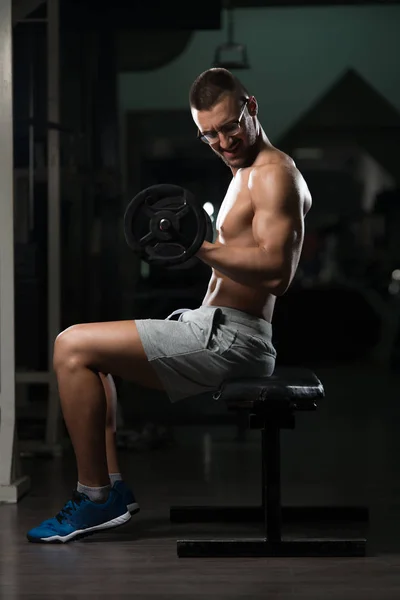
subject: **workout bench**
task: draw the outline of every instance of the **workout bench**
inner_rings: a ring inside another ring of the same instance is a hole
[[[261,429],[262,475],[261,506],[191,506],[170,508],[170,521],[179,523],[246,522],[259,522],[264,524],[263,537],[252,539],[184,539],[176,541],[178,557],[233,557],[278,556],[294,557],[305,556],[365,556],[367,539],[336,539],[328,538],[282,539],[282,524],[305,522],[368,522],[368,508],[358,507],[321,506],[307,507],[281,506],[280,471],[280,429],[295,429],[295,411],[313,411],[317,409],[318,401],[325,397],[324,387],[314,373],[306,369],[277,368],[270,378],[233,380],[225,383],[216,395],[214,399],[225,401],[229,409],[245,411],[248,415],[250,429]]]

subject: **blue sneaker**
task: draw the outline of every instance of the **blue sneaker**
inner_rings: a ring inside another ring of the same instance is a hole
[[[140,509],[139,504],[138,504],[132,491],[128,486],[123,480],[119,480],[114,483],[113,487],[122,497],[123,501],[125,505],[128,509],[131,515],[138,513]]]
[[[108,500],[104,503],[92,502],[85,494],[74,491],[72,498],[55,517],[45,521],[27,533],[27,537],[30,542],[45,543],[65,543],[75,539],[90,535],[98,531],[116,527],[125,523],[130,520],[131,516],[120,494],[111,488]]]

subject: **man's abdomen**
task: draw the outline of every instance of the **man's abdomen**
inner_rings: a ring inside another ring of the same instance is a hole
[[[235,282],[230,279],[219,274],[213,274],[204,298],[202,304],[206,306],[223,306],[239,310],[271,322],[273,314],[276,297],[266,291],[262,288],[255,288],[243,285]]]

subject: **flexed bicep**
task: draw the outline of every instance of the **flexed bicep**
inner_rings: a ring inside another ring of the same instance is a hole
[[[281,287],[287,289],[294,276],[300,257],[304,236],[304,219],[303,196],[301,187],[296,180],[292,170],[285,167],[275,166],[268,166],[254,170],[249,186],[253,205],[254,215],[252,225],[254,239],[258,246],[269,255],[269,259],[273,263],[281,281]]]

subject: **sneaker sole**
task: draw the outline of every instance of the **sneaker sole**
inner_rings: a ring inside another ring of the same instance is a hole
[[[65,536],[56,535],[45,538],[34,538],[28,535],[27,538],[30,542],[37,543],[66,543],[73,540],[81,539],[87,536],[89,536],[99,531],[118,527],[126,523],[131,519],[131,515],[129,511],[124,514],[108,522],[81,530],[77,530]]]
[[[130,514],[133,515],[139,512],[140,510],[139,504],[135,502],[134,503],[128,504],[127,507]]]

